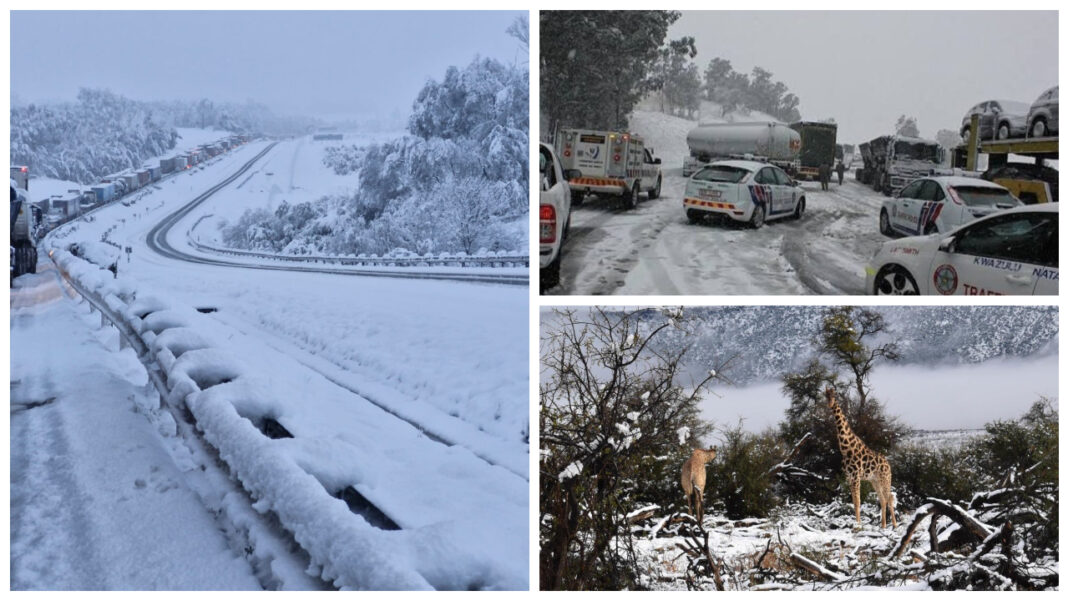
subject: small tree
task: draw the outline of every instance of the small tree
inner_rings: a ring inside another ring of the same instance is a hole
[[[681,383],[680,369],[687,350],[659,351],[653,343],[666,330],[687,328],[682,311],[615,311],[597,308],[555,311],[543,336],[540,430],[541,434],[540,489],[541,589],[614,589],[638,587],[636,559],[625,516],[648,499],[649,481],[664,491],[664,484],[681,466],[681,449],[693,444],[701,430],[697,404],[702,391],[717,377],[715,369],[698,382]]]
[[[793,444],[811,431],[812,437],[800,452],[796,463],[804,469],[817,474],[830,475],[840,472],[841,458],[837,444],[837,431],[823,395],[825,387],[832,386],[839,392],[839,401],[854,432],[874,451],[888,453],[907,430],[897,419],[887,414],[881,404],[872,395],[868,381],[871,371],[882,361],[896,361],[900,356],[895,342],[884,342],[876,346],[869,346],[872,339],[886,333],[887,328],[882,315],[872,310],[849,307],[831,307],[826,310],[815,343],[819,354],[802,371],[788,374],[783,378],[783,392],[792,400],[780,429],[784,444]],[[834,491],[811,481],[786,482],[788,493],[823,501]]]

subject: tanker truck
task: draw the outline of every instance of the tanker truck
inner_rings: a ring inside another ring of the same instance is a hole
[[[774,122],[745,122],[741,123],[711,124],[700,125],[688,132],[687,139],[690,155],[683,160],[683,176],[688,177],[713,160],[736,158],[762,160],[778,165],[791,174],[796,171],[798,155],[801,149],[801,136],[785,124]]]

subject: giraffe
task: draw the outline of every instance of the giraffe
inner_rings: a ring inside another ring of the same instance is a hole
[[[682,487],[687,499],[691,514],[696,517],[699,525],[703,519],[703,493],[706,477],[706,465],[716,457],[716,446],[706,450],[698,448],[694,450],[690,458],[685,461],[682,467],[681,480]],[[696,502],[696,513],[694,510]]]
[[[886,527],[886,511],[888,506],[894,528],[897,527],[894,505],[894,499],[891,489],[891,468],[885,456],[871,450],[853,432],[836,398],[834,388],[828,387],[825,391],[828,406],[833,412],[836,422],[838,445],[842,455],[842,466],[851,491],[856,513],[857,524],[860,525],[860,490],[862,481],[866,480],[871,482],[879,497],[882,528]]]

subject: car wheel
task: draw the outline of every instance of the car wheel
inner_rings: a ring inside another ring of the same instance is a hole
[[[888,214],[885,209],[880,212],[879,225],[880,232],[884,235],[889,237],[893,237],[893,231],[890,226],[889,221]]]
[[[961,138],[964,143],[968,143],[970,136],[970,126],[966,126],[961,131]]]
[[[996,139],[1001,140],[1008,139],[1010,135],[1010,128],[1008,123],[1001,123],[998,128],[996,134]]]
[[[763,206],[756,206],[754,210],[750,220],[750,224],[753,229],[757,229],[761,228],[764,224],[765,218],[765,212]]]
[[[625,210],[630,210],[634,208],[638,199],[638,183],[635,182],[634,186],[627,192],[622,195],[622,205]]]
[[[795,208],[793,216],[794,220],[799,220],[802,218],[805,208],[805,200],[802,196],[799,200]]]
[[[584,202],[585,194],[582,192],[571,192],[571,205],[574,207],[580,206]]]
[[[703,212],[695,209],[690,209],[686,211],[686,215],[688,219],[691,224],[699,224],[704,220],[704,216]]]
[[[1030,137],[1044,137],[1048,135],[1045,119],[1040,118],[1035,120],[1035,121],[1032,125],[1029,133]]]
[[[542,293],[559,285],[560,277],[560,270],[561,256],[559,253],[555,260],[547,267],[540,269],[540,278],[539,288]]]
[[[877,275],[874,281],[874,294],[879,295],[919,295],[919,290],[915,280],[909,272],[902,267],[895,265],[889,265],[882,268]]]
[[[655,188],[649,193],[649,199],[652,200],[659,198],[661,191],[662,179],[659,175],[657,181]]]

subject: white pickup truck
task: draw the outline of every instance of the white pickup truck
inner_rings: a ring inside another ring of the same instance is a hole
[[[540,265],[540,293],[559,285],[563,247],[570,226],[571,196],[561,163],[548,145],[541,143],[540,148],[540,196],[539,219]]]

